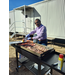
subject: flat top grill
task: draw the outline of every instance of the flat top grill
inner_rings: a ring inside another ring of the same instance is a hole
[[[54,48],[49,47],[35,43],[28,41],[26,42],[25,42],[17,44],[17,46],[18,46],[23,49],[31,53],[40,57],[42,57],[48,54],[48,53],[52,53],[54,50]]]
[[[30,42],[27,41],[27,42],[23,42],[24,43],[20,42],[20,43],[14,43],[14,44],[11,44],[12,46],[15,47],[16,50],[16,58],[17,58],[17,62],[18,62],[18,52],[27,57],[27,58],[31,60],[29,61],[30,64],[29,65],[27,65],[28,63],[25,65],[25,68],[26,66],[30,66],[31,65],[31,62],[30,61],[33,61],[38,64],[38,69],[40,69],[41,70],[41,67],[40,67],[42,63],[43,63],[48,66],[51,67],[57,71],[60,72],[60,73],[65,74],[65,69],[64,68],[65,68],[65,62],[63,66],[63,71],[61,71],[57,69],[57,65],[53,65],[58,62],[59,53],[55,52],[54,48],[49,47],[42,45],[36,43]],[[40,75],[40,71],[37,70],[37,73],[35,72],[35,74],[38,74],[39,71],[39,75]],[[42,53],[39,53],[36,51],[36,49],[42,52]],[[45,73],[45,70],[42,70],[44,73],[42,75]],[[34,67],[32,71],[35,71]],[[31,69],[29,67],[26,68]],[[25,60],[23,59],[23,61]],[[35,49],[33,50],[33,49]],[[40,60],[40,59],[42,59]],[[41,62],[43,62],[41,63]],[[18,63],[17,64],[18,65]],[[42,57],[42,58],[41,58]],[[33,63],[32,63],[33,64]],[[44,68],[45,69],[45,68]]]

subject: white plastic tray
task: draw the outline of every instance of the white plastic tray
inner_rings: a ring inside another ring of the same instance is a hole
[[[38,70],[38,64],[35,63],[34,66],[34,68]],[[45,68],[43,67],[45,66],[41,65],[41,70]]]

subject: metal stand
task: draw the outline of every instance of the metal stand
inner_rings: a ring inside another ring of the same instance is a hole
[[[52,65],[54,63],[57,62],[58,59],[59,53],[56,52],[53,52],[54,53],[48,54],[48,56],[47,57],[43,57],[42,59],[39,57],[15,45],[12,46],[16,48],[16,61],[17,61],[17,66],[16,69],[18,73],[18,69],[23,66],[22,65],[25,66],[27,69],[30,70],[33,74],[35,74],[35,75],[44,75],[46,71],[47,72],[48,70],[52,69],[52,68],[64,75],[65,74],[65,63],[63,63],[63,70],[62,71],[57,69],[57,65],[55,66]],[[30,60],[28,61],[27,62],[26,61],[24,62],[22,61],[22,63],[21,63],[22,65],[20,66],[18,64],[19,59],[18,59],[18,52],[25,56]],[[34,63],[37,63],[38,64],[38,70],[36,70],[33,65]],[[41,66],[43,64],[44,67],[46,67],[43,69],[41,70]],[[26,63],[25,62],[26,62]]]
[[[18,73],[18,67],[19,69],[18,64],[18,53],[16,48],[16,55],[17,67],[16,69]]]

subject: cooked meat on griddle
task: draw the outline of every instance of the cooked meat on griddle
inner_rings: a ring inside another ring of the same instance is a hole
[[[39,45],[38,45],[33,46],[41,51],[42,51],[44,52],[48,50],[44,47]]]
[[[22,43],[18,45],[20,45],[28,49],[37,53],[41,54],[47,51],[47,49],[43,46],[36,44],[33,43],[28,41],[29,42]]]

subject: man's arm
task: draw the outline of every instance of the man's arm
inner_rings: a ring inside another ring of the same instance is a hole
[[[36,36],[31,39],[37,39],[45,35],[43,34],[46,34],[46,27],[44,26],[39,34],[39,35]]]
[[[30,33],[25,36],[25,38],[31,37],[29,36],[35,33],[36,33],[36,29],[30,32]]]
[[[31,35],[35,33],[36,33],[36,29],[32,31],[29,33]]]

